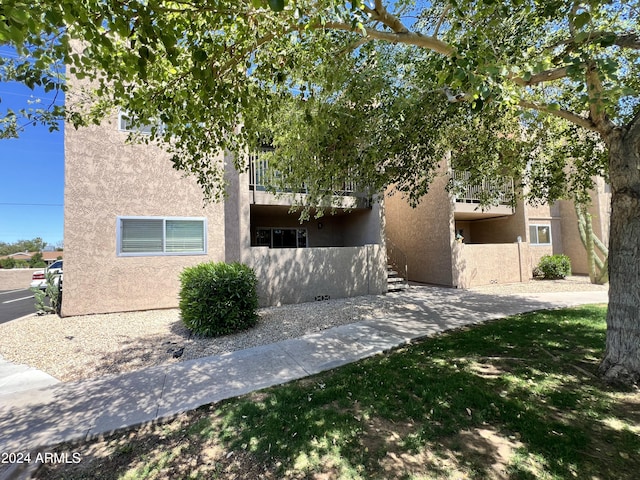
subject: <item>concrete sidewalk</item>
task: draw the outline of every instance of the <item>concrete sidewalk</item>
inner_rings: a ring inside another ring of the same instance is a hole
[[[19,392],[46,387],[59,383],[54,377],[32,367],[7,361],[0,355],[0,405],[4,396],[13,395]]]
[[[0,396],[0,452],[25,452],[43,448],[64,441],[80,440],[149,422],[162,420],[201,406],[338,367],[442,331],[523,312],[593,303],[607,303],[607,292],[573,292],[499,296],[461,290],[427,287],[413,287],[407,291],[389,294],[396,305],[388,317],[364,321],[330,329],[303,337],[226,354],[144,369],[139,371],[80,382],[62,383],[38,389],[16,392]],[[16,476],[17,472],[5,472],[5,477]]]

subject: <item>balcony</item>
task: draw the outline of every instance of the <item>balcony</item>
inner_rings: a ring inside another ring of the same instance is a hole
[[[269,186],[278,175],[278,171],[270,170],[268,160],[258,153],[250,155],[249,178],[249,189],[252,193],[252,199],[251,203],[261,205],[291,205],[295,203],[304,203],[304,197],[308,192],[306,183],[299,187],[276,192],[276,194],[269,192]],[[332,198],[330,207],[350,209],[357,208],[368,208],[371,204],[370,195],[362,192],[355,181],[350,180],[346,181],[337,181],[332,190]]]
[[[480,183],[470,184],[470,174],[466,171],[454,171],[452,173],[454,188],[455,220],[471,220],[512,215],[515,211],[513,207],[513,201],[515,193],[513,178],[499,177],[492,179],[485,179]],[[482,207],[482,201],[491,198],[494,205]]]

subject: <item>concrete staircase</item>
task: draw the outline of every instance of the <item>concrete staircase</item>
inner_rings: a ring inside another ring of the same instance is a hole
[[[390,292],[405,291],[409,286],[408,281],[404,278],[395,270],[393,266],[389,264],[387,270],[387,291]]]
[[[388,292],[393,292],[402,291],[409,288],[408,275],[408,269],[407,256],[395,245],[387,238],[386,240],[387,258],[388,263],[387,270],[387,276]]]

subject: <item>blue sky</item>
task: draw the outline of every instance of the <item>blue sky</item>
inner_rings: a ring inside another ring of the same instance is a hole
[[[51,246],[63,241],[63,206],[64,170],[63,125],[59,131],[50,133],[45,126],[28,127],[21,135],[19,139],[0,139],[0,242],[12,243],[18,240],[41,237]],[[0,83],[0,115],[4,115],[8,108],[16,110],[28,106],[28,102],[38,98],[50,103],[53,98],[53,92],[33,91],[19,84],[13,83]],[[6,47],[0,47],[0,55],[4,57],[13,55]]]

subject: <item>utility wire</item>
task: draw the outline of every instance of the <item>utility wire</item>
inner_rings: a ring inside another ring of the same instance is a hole
[[[39,204],[33,203],[35,204],[23,203],[10,203],[0,202],[1,207],[2,206],[43,206],[60,207],[65,206],[62,204]]]

